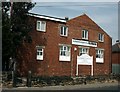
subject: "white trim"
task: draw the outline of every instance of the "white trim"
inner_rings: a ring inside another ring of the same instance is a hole
[[[55,21],[62,22],[66,23],[66,20],[62,19],[55,18],[47,16],[39,15],[31,14],[27,14],[30,16],[36,17],[39,18],[51,20]]]
[[[96,63],[104,63],[104,59],[102,58],[96,58]]]
[[[70,56],[60,56],[59,54],[59,61],[70,61]]]

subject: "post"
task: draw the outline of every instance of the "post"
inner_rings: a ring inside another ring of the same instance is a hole
[[[16,87],[16,80],[17,82],[16,77],[16,69],[15,71],[16,67],[16,63],[14,61],[13,72],[12,70],[12,75],[13,87]]]
[[[78,76],[78,65],[77,63],[76,72],[76,76]]]
[[[29,87],[31,87],[31,71],[28,71],[27,85]]]
[[[93,56],[90,58],[92,59],[91,70],[91,76],[93,76],[93,63],[94,65],[93,60]]]

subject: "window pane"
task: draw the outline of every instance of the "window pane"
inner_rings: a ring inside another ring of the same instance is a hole
[[[39,52],[37,52],[37,55],[39,55]]]
[[[85,29],[84,34],[85,32],[84,36],[85,34],[84,38],[87,38],[87,31]]]
[[[64,34],[66,37],[66,30],[64,30]]]
[[[82,38],[84,38],[84,31],[82,31]]]
[[[63,46],[60,46],[60,50],[63,50]]]
[[[42,56],[43,54],[43,52],[38,53]]]
[[[61,51],[61,56],[65,56],[65,51]]]
[[[41,30],[44,31],[45,29],[45,22],[43,20],[41,23]]]
[[[67,51],[67,47],[65,46],[64,45],[64,50]]]
[[[70,51],[70,47],[67,47],[67,51]]]
[[[60,32],[61,35],[63,35],[63,27],[61,27]]]
[[[40,29],[40,22],[38,20],[37,25],[37,29]]]

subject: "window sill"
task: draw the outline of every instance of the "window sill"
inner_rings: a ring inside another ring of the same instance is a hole
[[[104,41],[98,40],[99,42],[104,43]]]
[[[59,56],[59,61],[70,61],[70,56]]]
[[[46,32],[46,30],[42,31],[41,30],[37,30],[37,32]]]
[[[59,36],[67,38],[69,36],[63,35],[61,35]]]
[[[43,58],[37,58],[37,60],[41,60],[42,62]]]
[[[100,63],[103,64],[104,62],[103,58],[96,58],[96,63]]]

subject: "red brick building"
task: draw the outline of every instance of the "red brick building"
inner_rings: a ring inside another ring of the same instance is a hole
[[[35,75],[58,76],[70,76],[91,75],[103,75],[107,74],[107,75],[111,73],[111,50],[112,40],[108,34],[102,29],[92,20],[85,14],[82,15],[69,20],[68,18],[64,19],[47,16],[40,15],[34,14],[28,14],[30,15],[30,19],[34,26],[34,29],[30,34],[32,38],[32,43],[23,43],[23,44],[18,51],[19,59],[18,57],[19,62],[17,66],[18,66],[18,69],[22,75],[24,75],[28,73],[28,71],[33,71],[31,72]]]

